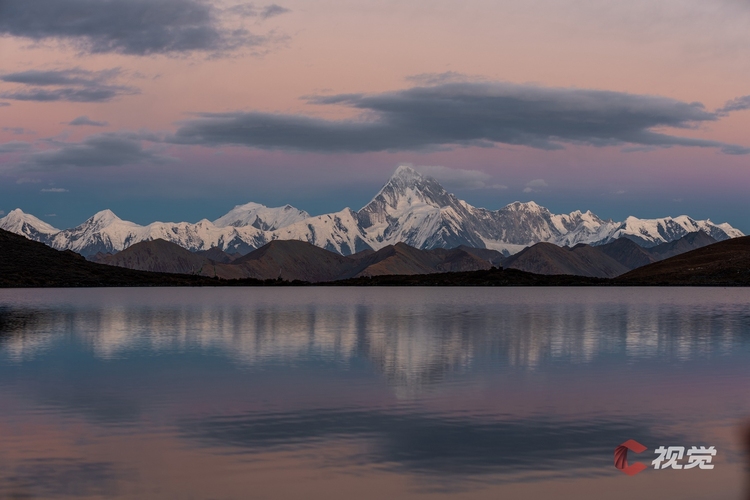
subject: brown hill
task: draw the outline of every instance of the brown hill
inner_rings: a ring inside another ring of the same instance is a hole
[[[750,235],[719,242],[639,268],[629,272],[615,280],[615,284],[640,285],[702,285],[725,286],[750,286]]]
[[[610,278],[628,272],[627,268],[609,256],[593,247],[586,245],[578,245],[572,248],[559,246],[544,242],[533,245],[506,259],[504,267],[537,274],[554,275],[571,275],[591,277]]]
[[[346,257],[302,241],[274,241],[242,257],[234,258],[220,251],[193,253],[173,243],[162,240],[155,240],[136,244],[114,255],[100,254],[94,257],[100,263],[121,267],[140,270],[200,275],[225,279],[274,279],[320,282],[349,278],[362,275],[370,276],[388,274],[416,274],[446,272],[471,271],[491,268],[490,259],[498,259],[499,252],[487,250],[479,257],[462,249],[449,249],[420,250],[401,243],[376,251],[368,250]],[[215,256],[226,262],[217,262],[206,256]]]
[[[213,247],[209,249],[201,251],[196,251],[195,253],[203,256],[217,263],[229,263],[242,256],[238,253],[229,254],[217,247]]]
[[[190,251],[176,244],[160,239],[145,241],[137,243],[116,254],[106,255],[98,254],[91,259],[98,263],[137,270],[156,272],[184,274],[202,274],[203,267],[213,267],[213,263],[206,257]]]
[[[443,272],[454,272],[484,270],[493,267],[490,263],[459,248],[447,249],[420,250],[402,243],[387,246],[373,253],[363,256],[356,254],[349,258],[358,264],[348,273],[340,275],[339,279],[362,276],[427,274]]]
[[[493,267],[501,267],[506,258],[501,252],[494,250],[482,248],[469,247],[461,244],[458,249],[462,250],[490,263]]]
[[[217,274],[226,276],[232,267],[242,272],[244,276],[260,279],[300,280],[313,282],[332,281],[356,266],[355,261],[341,255],[318,247],[306,242],[294,240],[275,240],[227,265],[217,266]]]

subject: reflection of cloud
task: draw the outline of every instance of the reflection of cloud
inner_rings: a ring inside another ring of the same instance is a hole
[[[297,411],[270,415],[254,413],[186,419],[181,426],[184,437],[201,441],[210,446],[235,447],[249,453],[263,452],[274,446],[299,445],[308,442],[336,439],[360,439],[370,444],[365,453],[365,462],[386,464],[397,469],[406,469],[411,472],[446,475],[534,473],[538,479],[550,474],[580,475],[585,468],[596,474],[620,474],[611,467],[613,444],[622,435],[646,443],[683,442],[681,437],[653,433],[654,422],[642,421],[630,425],[608,421],[562,421],[538,417],[519,420],[476,419],[411,412],[405,415],[371,410],[341,410]],[[560,463],[564,461],[566,466],[561,471]]]
[[[8,484],[11,491],[15,490],[18,494],[9,498],[59,497],[77,497],[98,496],[104,498],[112,495],[116,487],[118,474],[113,464],[109,462],[96,462],[73,458],[38,458],[18,461],[5,467],[0,472],[0,479]]]

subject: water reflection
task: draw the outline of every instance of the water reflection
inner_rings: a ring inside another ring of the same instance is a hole
[[[159,442],[158,450],[174,461],[199,462],[212,476],[194,487],[216,488],[218,497],[234,498],[238,470],[259,480],[258,461],[269,471],[335,475],[314,491],[322,494],[360,477],[362,485],[382,474],[411,480],[393,493],[401,498],[428,492],[448,495],[500,489],[532,480],[557,492],[560,478],[576,478],[575,498],[601,498],[587,493],[591,481],[620,481],[619,474],[611,465],[614,446],[631,437],[653,448],[662,444],[717,445],[725,472],[703,477],[693,491],[735,478],[739,490],[740,452],[732,434],[737,422],[750,413],[749,386],[750,292],[743,290],[697,289],[359,289],[257,289],[0,291],[0,399],[4,404],[0,424],[0,495],[21,491],[41,497],[123,496],[161,497],[145,493],[156,486],[179,497],[174,481],[143,466],[144,453]],[[663,474],[658,481],[679,489],[691,481]],[[50,432],[44,443],[61,442],[56,454],[35,437]],[[133,448],[129,457],[111,451],[124,444]],[[417,478],[432,477],[426,486]]]

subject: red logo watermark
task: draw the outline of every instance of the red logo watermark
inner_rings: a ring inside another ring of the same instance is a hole
[[[641,453],[648,448],[634,440],[630,439],[616,448],[614,452],[614,461],[615,467],[621,470],[626,474],[630,476],[637,474],[648,467],[639,461],[629,465],[627,459],[628,450],[632,451],[635,453]]]
[[[686,450],[686,446],[659,446],[655,451],[656,457],[651,463],[655,469],[671,469],[686,470],[696,468],[704,470],[712,470],[714,466],[712,460],[717,454],[716,446],[693,446]],[[646,451],[647,447],[631,439],[616,447],[614,453],[614,466],[630,476],[636,475],[646,469],[647,465],[640,462],[628,464],[627,458],[628,450],[638,454]],[[683,462],[683,457],[687,458],[687,463]]]

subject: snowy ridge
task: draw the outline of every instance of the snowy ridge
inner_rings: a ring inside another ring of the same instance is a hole
[[[726,223],[718,225],[714,224],[709,220],[697,221],[685,215],[677,217],[669,217],[657,219],[640,219],[630,216],[616,228],[603,243],[622,237],[626,237],[645,247],[651,247],[663,243],[676,240],[692,232],[703,231],[718,241],[736,237],[743,236],[743,233]]]
[[[359,227],[357,213],[347,208],[339,212],[312,217],[285,227],[270,234],[268,241],[275,240],[296,240],[305,241],[325,249],[347,255],[371,248],[367,241],[367,234]]]
[[[276,208],[270,208],[260,204],[251,202],[243,205],[236,206],[228,213],[213,222],[217,227],[224,227],[231,226],[238,227],[251,226],[264,231],[273,231],[295,223],[311,216],[308,213],[288,205]]]
[[[24,213],[21,209],[14,209],[0,220],[0,228],[10,232],[24,236],[32,240],[48,243],[54,235],[60,232],[60,230],[43,221],[32,215]]]
[[[590,211],[556,215],[534,202],[515,202],[495,211],[475,207],[449,193],[433,178],[423,175],[409,167],[401,166],[370,202],[357,212],[347,208],[339,212],[310,217],[308,213],[290,206],[271,208],[255,203],[239,205],[213,222],[204,219],[196,223],[155,222],[145,226],[122,220],[109,210],[99,212],[79,226],[61,231],[17,208],[0,220],[0,228],[43,242],[57,249],[69,249],[85,255],[118,252],[137,242],[161,238],[193,251],[205,250],[216,247],[228,252],[245,254],[274,240],[300,240],[345,255],[368,249],[378,249],[401,242],[420,249],[451,248],[463,245],[497,250],[510,255],[538,242],[549,242],[564,246],[573,246],[580,243],[595,245],[626,237],[645,247],[676,240],[691,232],[703,231],[719,241],[744,235],[728,223],[715,224],[708,220],[695,220],[685,215],[655,219],[628,218],[622,222],[601,219]]]

